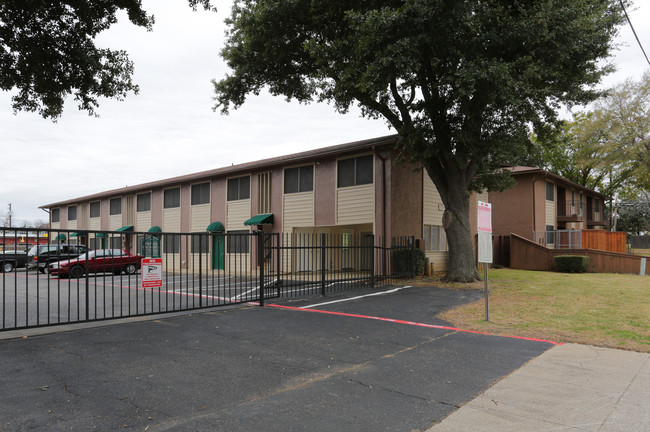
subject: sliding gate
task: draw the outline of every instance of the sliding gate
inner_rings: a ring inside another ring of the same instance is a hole
[[[247,303],[262,304],[272,298],[318,295],[359,288],[371,288],[413,275],[410,259],[413,246],[413,238],[393,239],[388,246],[383,240],[367,234],[358,238],[328,235],[265,233],[154,233],[117,231],[23,230],[0,227],[0,331],[138,316]]]

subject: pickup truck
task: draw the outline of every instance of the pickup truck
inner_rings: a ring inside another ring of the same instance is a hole
[[[28,257],[27,253],[18,251],[11,250],[9,251],[0,252],[0,272],[7,273],[11,272],[17,268],[21,268],[25,267]]]

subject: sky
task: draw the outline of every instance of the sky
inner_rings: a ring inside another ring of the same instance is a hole
[[[49,217],[38,206],[104,191],[216,168],[394,133],[383,120],[364,119],[357,108],[342,116],[331,105],[287,103],[283,97],[273,97],[267,94],[249,98],[242,107],[225,116],[213,111],[213,79],[221,80],[229,71],[219,54],[225,38],[223,20],[230,14],[230,1],[217,1],[218,12],[192,11],[184,0],[143,0],[144,9],[156,18],[152,33],[131,25],[126,17],[98,38],[98,45],[127,51],[135,65],[134,80],[140,87],[139,95],[129,95],[124,101],[100,100],[99,119],[79,110],[73,100],[67,102],[62,117],[55,123],[32,113],[13,113],[10,102],[11,93],[0,92],[0,216],[1,226],[11,204],[13,226],[25,222],[46,221]],[[629,27],[620,30],[619,42],[623,45],[612,60],[618,71],[604,79],[603,86],[608,87],[629,78],[638,80],[644,72],[650,69]],[[638,0],[628,14],[646,51],[650,56],[650,0]]]

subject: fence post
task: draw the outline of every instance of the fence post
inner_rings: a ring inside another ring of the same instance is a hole
[[[275,236],[277,245],[276,262],[276,280],[277,296],[280,297],[281,281],[280,277],[281,267],[281,244],[282,238],[281,233],[276,233]]]
[[[326,243],[326,234],[322,232],[321,237],[321,295],[324,296],[326,295],[326,268],[325,270],[326,264],[326,247],[325,249]]]
[[[202,275],[202,263],[203,257],[202,244],[205,237],[204,235],[199,236],[194,238],[194,239],[198,240],[199,244],[199,307],[203,307],[203,298]],[[206,237],[206,241],[208,240]]]
[[[259,274],[260,294],[260,306],[264,307],[264,296],[265,298],[264,291],[264,235],[262,231],[257,231],[258,245]]]
[[[415,246],[414,236],[412,236],[408,238],[408,242],[410,251],[411,265],[411,278],[414,278],[416,273]]]
[[[373,235],[370,237],[372,238],[371,253],[371,264],[370,262],[371,268],[371,289],[375,289],[375,250],[376,252],[375,243],[375,236]]]

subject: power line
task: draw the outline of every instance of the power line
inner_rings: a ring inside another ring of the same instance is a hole
[[[650,66],[650,61],[645,51],[632,23],[628,15],[624,5],[623,0],[619,0],[627,20],[631,28],[639,46],[642,51],[647,62]]]

